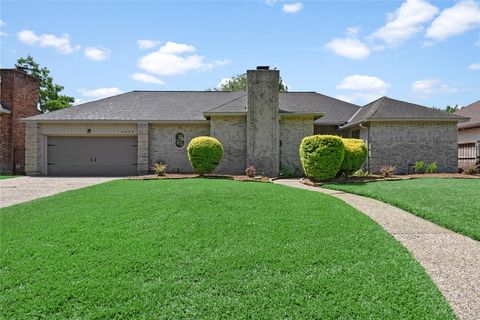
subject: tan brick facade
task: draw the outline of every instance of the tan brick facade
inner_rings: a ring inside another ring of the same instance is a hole
[[[246,133],[246,116],[212,116],[210,122],[210,135],[218,139],[222,144],[224,151],[224,155],[220,164],[215,171],[217,172],[236,174],[243,174],[247,166],[246,157],[247,150]]]
[[[456,122],[372,122],[369,126],[368,134],[369,156],[368,170],[372,172],[379,172],[381,165],[392,165],[397,167],[397,173],[407,173],[413,164],[417,161],[422,160],[428,163],[435,161],[437,162],[439,172],[456,172],[458,163],[457,144],[458,139],[457,126]]]
[[[304,172],[300,162],[299,151],[300,144],[303,138],[314,134],[314,120],[312,116],[308,117],[282,117],[280,124],[280,168],[287,169],[294,168],[299,172]]]
[[[208,122],[200,124],[150,124],[149,129],[149,166],[156,162],[164,162],[167,166],[167,172],[175,172],[186,173],[194,171],[193,170],[187,156],[187,146],[191,139],[198,136],[206,136],[210,135],[210,126]],[[183,147],[177,147],[175,144],[175,137],[177,133],[181,133],[185,135],[185,139]]]

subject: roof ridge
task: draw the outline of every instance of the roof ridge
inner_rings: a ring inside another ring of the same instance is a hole
[[[372,102],[371,104],[373,104],[371,108],[365,117],[367,120],[372,117],[373,117],[387,97],[386,96],[382,96],[382,97]]]
[[[229,101],[217,106],[213,108],[208,110],[207,112],[211,112],[222,107],[226,105],[242,98],[247,94],[243,95],[242,95]]]
[[[198,90],[133,90],[128,92],[152,92],[165,93],[169,92],[188,93],[192,92],[197,93],[227,93],[244,92],[244,90],[226,91],[220,91]]]

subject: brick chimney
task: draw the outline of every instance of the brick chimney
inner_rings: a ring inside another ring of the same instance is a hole
[[[247,166],[252,165],[256,167],[258,173],[270,176],[278,176],[279,172],[279,70],[270,70],[269,67],[261,66],[254,70],[247,70]]]
[[[25,160],[24,152],[25,148],[25,124],[21,122],[22,118],[38,114],[38,109],[39,81],[35,78],[22,71],[15,69],[0,69],[0,105],[0,129],[1,133],[0,142],[0,172],[9,174],[14,173],[23,173]]]

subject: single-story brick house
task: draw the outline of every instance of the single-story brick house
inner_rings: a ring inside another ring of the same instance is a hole
[[[480,100],[458,110],[455,114],[464,117],[470,118],[470,120],[458,124],[459,162],[459,166],[465,168],[480,162]]]
[[[182,92],[135,91],[32,117],[25,119],[27,130],[27,174],[34,175],[117,174],[142,174],[147,172],[153,163],[161,161],[166,163],[170,172],[192,172],[185,149],[192,137],[209,135],[218,138],[224,146],[224,156],[216,172],[242,174],[248,165],[256,166],[257,172],[271,176],[278,176],[283,168],[301,168],[298,149],[302,138],[314,134],[336,134],[344,136],[363,137],[369,146],[368,170],[377,172],[382,164],[396,165],[400,172],[407,172],[410,164],[418,160],[437,161],[441,172],[457,172],[457,122],[467,120],[460,116],[384,97],[361,108],[356,105],[313,92],[279,92],[279,71],[263,67],[247,71],[247,90],[235,92]]]

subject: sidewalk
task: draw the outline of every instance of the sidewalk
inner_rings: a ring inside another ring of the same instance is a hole
[[[297,180],[281,180],[273,181],[277,184],[328,194],[342,200],[373,219],[407,248],[425,269],[452,307],[459,319],[479,319],[480,311],[480,242],[441,227],[398,208],[376,200],[361,196],[338,191],[304,185]]]

